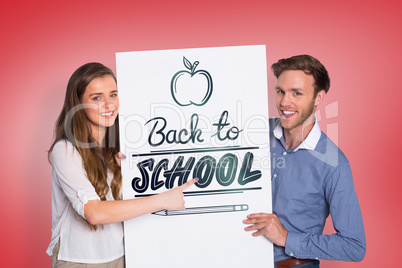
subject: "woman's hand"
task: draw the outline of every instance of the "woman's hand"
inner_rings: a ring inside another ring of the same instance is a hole
[[[84,207],[84,214],[86,219],[92,224],[106,224],[120,222],[124,221],[162,209],[173,210],[178,210],[185,209],[184,202],[184,196],[183,191],[194,183],[199,179],[194,179],[182,185],[168,191],[158,194],[146,197],[123,200],[104,201],[96,200],[89,200],[87,204]],[[118,159],[125,159],[121,157]]]
[[[183,184],[182,185],[160,194],[158,196],[162,205],[163,209],[170,210],[181,210],[185,209],[185,204],[183,191],[198,181],[198,177],[193,179]]]
[[[115,159],[118,165],[121,166],[121,159],[126,159],[126,156],[121,152],[119,152],[115,154]]]

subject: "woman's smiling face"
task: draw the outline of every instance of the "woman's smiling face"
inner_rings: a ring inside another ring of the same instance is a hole
[[[106,75],[102,77],[97,77],[92,80],[88,85],[81,99],[81,104],[85,105],[84,110],[91,127],[93,135],[97,136],[95,133],[103,132],[104,129],[113,125],[117,117],[119,108],[119,101],[117,87],[116,83],[114,79],[111,75]]]

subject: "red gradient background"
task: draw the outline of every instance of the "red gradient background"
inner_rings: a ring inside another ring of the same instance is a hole
[[[267,46],[268,66],[280,58],[306,53],[319,58],[329,71],[333,84],[322,106],[338,100],[338,116],[330,121],[338,124],[339,145],[350,160],[363,215],[367,239],[367,255],[361,263],[329,262],[324,260],[321,267],[396,267],[402,238],[400,228],[402,195],[400,190],[402,186],[398,156],[402,148],[400,123],[402,94],[400,78],[402,10],[398,1],[385,0],[381,1],[263,1],[259,0],[203,1],[123,1],[62,0],[58,1],[2,1],[0,21],[1,43],[1,131],[1,219],[0,223],[2,267],[50,267],[50,259],[45,252],[51,236],[51,172],[46,152],[51,144],[53,127],[62,106],[66,85],[69,77],[76,68],[89,61],[99,61],[115,70],[115,52],[164,49],[263,44]],[[273,90],[275,83],[273,75],[269,72],[270,115],[276,115]]]

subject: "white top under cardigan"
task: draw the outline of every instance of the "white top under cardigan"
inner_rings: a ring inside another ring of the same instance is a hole
[[[123,236],[123,223],[104,224],[103,230],[99,225],[97,231],[92,230],[83,219],[84,217],[84,205],[90,200],[100,200],[94,188],[87,178],[85,170],[83,167],[82,159],[78,152],[70,142],[62,140],[56,143],[52,151],[52,235],[50,244],[46,252],[50,257],[56,243],[60,238],[60,248],[58,256],[59,260],[84,263],[103,263],[112,261],[124,255]],[[107,200],[114,200],[110,190],[107,196]],[[112,179],[112,175],[109,171],[108,176],[108,180],[109,186]]]

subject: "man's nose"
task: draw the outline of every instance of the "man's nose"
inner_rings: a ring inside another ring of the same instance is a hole
[[[288,93],[284,93],[286,94],[283,94],[281,101],[281,106],[285,106],[284,107],[289,105],[290,103],[290,97]]]

